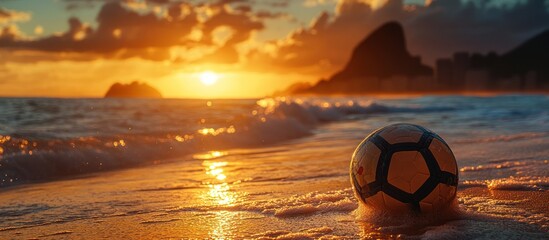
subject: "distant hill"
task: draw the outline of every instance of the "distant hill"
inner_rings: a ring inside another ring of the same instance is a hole
[[[332,93],[336,92],[349,93],[361,92],[375,90],[370,88],[367,82],[371,78],[382,79],[389,78],[395,76],[410,78],[421,76],[433,76],[433,69],[427,66],[422,64],[420,58],[412,56],[407,50],[403,27],[398,22],[388,22],[375,30],[361,42],[356,46],[347,65],[340,71],[327,80],[320,81],[318,84],[309,88],[292,91],[295,93]]]
[[[146,83],[141,83],[134,81],[133,83],[127,84],[116,83],[111,86],[105,95],[105,98],[163,98],[160,92]]]

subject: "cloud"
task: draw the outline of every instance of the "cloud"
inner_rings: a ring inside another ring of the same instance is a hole
[[[139,57],[152,60],[181,60],[184,56],[173,56],[172,47],[182,46],[187,49],[209,47],[207,54],[200,61],[227,63],[233,63],[238,62],[240,58],[237,45],[248,40],[254,31],[262,30],[264,26],[261,19],[280,17],[282,15],[264,12],[254,13],[248,0],[222,0],[212,3],[199,3],[195,5],[184,2],[175,2],[158,0],[141,2],[145,4],[143,8],[132,5],[139,2],[134,0],[125,0],[121,1],[105,1],[96,17],[97,28],[93,28],[74,17],[68,20],[69,29],[65,32],[36,39],[25,39],[19,36],[11,29],[6,28],[0,36],[0,48],[19,50],[33,50],[51,52],[65,52],[88,53],[110,58],[122,58]],[[222,27],[231,28],[231,35],[221,46],[213,41],[217,29]],[[70,3],[90,3],[101,2],[96,0],[66,1]]]
[[[44,28],[40,25],[36,25],[38,26],[35,26],[34,30],[34,34],[36,35],[40,35],[43,34],[44,30]]]
[[[235,63],[239,61],[239,55],[236,49],[237,44],[239,44],[249,39],[253,31],[263,30],[264,24],[260,21],[255,19],[246,11],[242,11],[232,12],[233,9],[225,7],[224,4],[238,2],[245,2],[241,0],[224,0],[216,5],[211,6],[211,10],[217,12],[203,23],[203,32],[205,37],[202,41],[207,43],[211,43],[214,36],[214,31],[220,27],[227,27],[233,30],[232,33],[233,33],[223,46],[213,53],[203,58],[203,60],[208,62],[229,63]]]
[[[146,14],[140,14],[123,7],[119,2],[109,2],[104,4],[97,16],[98,28],[94,29],[83,23],[77,18],[73,17],[68,20],[69,28],[66,32],[37,39],[18,39],[10,35],[2,34],[0,47],[6,48],[25,49],[55,52],[85,52],[109,54],[112,56],[115,51],[124,51],[123,56],[141,56],[146,58],[157,59],[154,53],[171,46],[185,43],[184,39],[191,31],[192,27],[197,24],[196,15],[192,11],[185,14],[177,10],[170,11],[168,16],[161,18],[151,12]],[[172,4],[172,8],[179,7]],[[162,58],[167,54],[163,53]]]
[[[276,50],[267,52],[260,49],[249,54],[250,62],[255,64],[261,62],[286,68],[306,68],[320,71],[329,74],[343,66],[347,62],[352,50],[358,42],[383,23],[390,21],[400,21],[404,26],[409,49],[412,54],[421,55],[427,63],[432,64],[436,58],[449,56],[456,51],[476,51],[485,52],[493,50],[500,52],[506,51],[545,29],[549,28],[549,15],[547,1],[533,0],[511,4],[494,4],[498,1],[472,1],[463,4],[460,0],[443,0],[433,1],[427,5],[409,5],[400,0],[389,0],[379,6],[374,6],[382,1],[370,0],[339,0],[333,14],[325,12],[319,14],[308,26],[297,29],[284,39],[270,44]]]
[[[26,12],[22,12],[8,9],[0,7],[0,24],[5,24],[20,21],[27,21],[31,19],[31,14]]]
[[[0,46],[4,44],[5,43],[7,43],[19,40],[20,39],[23,37],[23,34],[21,33],[16,25],[8,25],[1,29],[0,34]]]
[[[296,20],[296,18],[289,14],[284,12],[272,12],[264,10],[260,10],[262,11],[258,11],[255,15],[256,18],[263,19],[283,19],[287,20],[291,22],[295,22]]]

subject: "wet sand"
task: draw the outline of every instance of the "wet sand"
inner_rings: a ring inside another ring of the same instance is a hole
[[[516,201],[516,207],[535,213],[542,214],[549,218],[549,191],[525,191],[503,190],[491,190],[487,188],[475,187],[460,190],[459,195],[467,195],[480,196],[488,198],[497,200],[512,201]],[[547,224],[546,227],[549,227]]]
[[[195,188],[166,185],[167,179],[172,179],[185,169],[202,174],[200,165],[210,168],[202,162],[175,163],[101,174],[89,177],[17,187],[1,192],[4,203],[13,207],[2,210],[2,218],[19,219],[23,223],[0,229],[0,239],[51,239],[114,238],[137,239],[150,238],[233,239],[246,238],[269,239],[315,239],[320,238],[351,239],[402,238],[406,239],[507,238],[514,239],[521,236],[531,239],[545,239],[549,230],[548,191],[489,190],[485,187],[471,187],[459,189],[458,195],[460,215],[447,220],[431,222],[424,222],[422,218],[410,218],[403,222],[379,219],[385,216],[365,217],[357,209],[358,205],[345,175],[320,178],[302,181],[277,180],[278,184],[251,183],[251,185],[236,183],[225,185],[204,185]],[[245,163],[230,163],[223,167],[226,173],[245,167]]]

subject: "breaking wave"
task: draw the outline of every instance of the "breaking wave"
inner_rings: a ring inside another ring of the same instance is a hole
[[[41,130],[17,132],[17,128],[3,127],[0,131],[0,181],[0,187],[20,183],[121,168],[140,165],[153,164],[194,153],[217,149],[258,146],[310,135],[315,127],[323,123],[349,119],[352,116],[366,116],[370,114],[378,114],[400,112],[411,112],[415,113],[453,110],[445,107],[411,107],[393,106],[371,101],[300,99],[282,98],[261,99],[250,108],[249,105],[236,106],[232,105],[219,110],[217,115],[213,115],[205,109],[194,113],[199,120],[201,111],[210,118],[202,118],[199,124],[185,124],[175,127],[168,125],[169,121],[163,118],[154,105],[140,110],[138,116],[151,115],[157,122],[148,123],[152,131],[133,134],[126,131],[132,125],[126,121],[115,124],[96,123],[106,129],[99,128],[90,133],[77,137],[35,137]],[[110,110],[99,114],[92,119],[85,119],[85,113],[69,114],[65,122],[71,122],[73,128],[65,131],[83,129],[95,124],[88,123],[111,113],[113,107],[104,107]],[[59,129],[67,123],[44,123],[44,128],[60,125]],[[115,111],[122,111],[123,106],[118,106]],[[62,114],[62,110],[47,114]],[[78,119],[71,119],[70,116],[78,116]],[[136,121],[146,121],[141,117]],[[62,117],[52,117],[58,120]]]

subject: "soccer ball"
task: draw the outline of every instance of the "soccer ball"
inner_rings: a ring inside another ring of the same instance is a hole
[[[447,208],[455,198],[458,180],[458,170],[455,158],[451,150],[444,140],[435,133],[423,127],[417,125],[401,123],[387,126],[376,130],[361,142],[353,154],[350,166],[350,176],[353,189],[357,198],[366,205],[378,210],[397,214],[415,212],[439,212]]]

